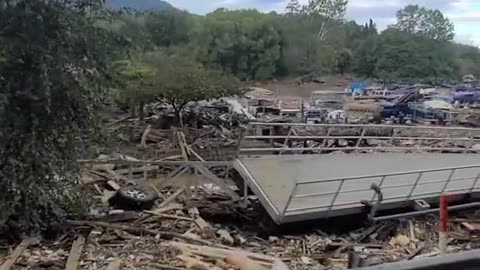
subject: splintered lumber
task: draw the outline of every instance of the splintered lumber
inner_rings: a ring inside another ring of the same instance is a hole
[[[74,226],[81,226],[100,227],[121,230],[137,235],[142,234],[152,235],[155,236],[159,235],[159,237],[169,240],[173,238],[177,238],[182,239],[188,241],[199,243],[207,245],[214,245],[209,241],[195,238],[187,235],[183,235],[178,233],[162,231],[153,230],[141,227],[134,227],[126,225],[118,224],[113,224],[105,222],[95,221],[80,221],[68,220],[67,223]]]
[[[149,135],[152,129],[151,130],[151,125],[150,126],[149,124],[143,133],[141,139],[141,145],[145,148],[147,147],[146,143],[148,135]]]
[[[81,235],[79,235],[72,245],[71,250],[66,263],[65,270],[76,270],[78,267],[79,262],[85,242],[85,238]]]
[[[0,270],[8,270],[14,265],[17,260],[21,255],[29,246],[37,241],[39,241],[35,238],[29,238],[22,240],[22,241],[15,249],[12,254],[9,255],[6,260],[0,268]]]
[[[166,206],[176,199],[179,195],[185,191],[185,188],[178,189],[175,193],[170,196],[158,206],[158,208],[162,208]]]
[[[160,244],[162,245],[175,248],[185,253],[193,254],[199,256],[207,257],[224,260],[229,256],[236,253],[240,252],[246,256],[250,259],[255,261],[265,266],[272,266],[277,259],[275,257],[243,251],[237,250],[220,248],[208,246],[202,246],[183,243],[172,241]]]
[[[203,218],[199,217],[196,217],[194,221],[196,225],[201,229],[199,230],[204,230],[211,229],[211,227]]]
[[[110,262],[106,270],[119,270],[121,266],[121,260],[119,258],[115,258],[112,262]]]
[[[151,262],[147,265],[156,269],[169,270],[185,270],[185,267],[177,267],[164,264],[152,263]]]
[[[171,203],[166,206],[161,208],[158,208],[150,212],[157,214],[163,213],[166,212],[173,210],[180,210],[184,209],[184,205],[183,204],[175,203]]]
[[[222,269],[211,264],[207,263],[195,258],[184,255],[180,255],[176,257],[185,262],[187,268],[191,269],[204,270],[220,270]]]
[[[195,221],[191,218],[174,215],[163,214],[154,212],[155,211],[149,211],[145,210],[144,213],[150,214],[156,216],[160,218],[171,219],[186,221],[194,222],[192,221]]]
[[[134,168],[132,167],[128,169],[123,169],[115,170],[114,172],[118,175],[126,175],[130,173],[141,173],[147,171],[154,171],[159,169],[159,166],[155,166],[151,165],[153,166],[146,166]]]
[[[108,180],[110,181],[107,181],[107,185],[109,185],[113,190],[117,191],[122,188],[118,185],[118,183],[112,180]]]

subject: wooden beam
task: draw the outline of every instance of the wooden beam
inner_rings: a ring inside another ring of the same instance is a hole
[[[185,191],[185,188],[180,188],[180,189],[175,192],[175,193],[170,196],[159,205],[158,208],[162,208],[165,207],[176,199],[179,195]]]
[[[169,231],[161,231],[153,230],[142,227],[136,226],[137,227],[125,225],[112,223],[96,221],[78,221],[68,220],[66,223],[75,226],[81,226],[100,227],[121,230],[128,232],[132,234],[140,235],[145,234],[147,235],[158,236],[163,239],[171,240],[173,238],[178,238],[183,240],[188,241],[199,243],[212,246],[215,245],[211,242],[206,240],[194,238],[187,235],[176,233]]]
[[[26,249],[32,244],[38,241],[38,239],[34,238],[26,238],[28,239],[23,239],[21,243],[16,247],[12,254],[9,255],[6,260],[0,268],[0,270],[8,270],[14,265],[17,260]]]
[[[81,235],[79,235],[72,245],[71,250],[66,263],[65,270],[77,270],[79,262],[83,249],[85,242],[85,238]]]

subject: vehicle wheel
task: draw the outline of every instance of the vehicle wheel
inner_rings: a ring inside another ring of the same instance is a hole
[[[148,209],[152,208],[154,203],[157,198],[157,194],[149,189],[132,186],[128,186],[118,190],[116,194],[112,198],[110,201],[110,204],[121,209],[128,210],[141,210]]]

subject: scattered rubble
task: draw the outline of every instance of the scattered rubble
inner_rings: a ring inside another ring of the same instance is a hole
[[[197,161],[225,161],[235,157],[247,123],[257,117],[274,122],[296,116],[288,115],[288,109],[295,115],[305,109],[299,100],[275,99],[271,93],[256,88],[249,98],[256,98],[263,112],[254,116],[244,109],[239,102],[228,100],[189,106],[181,116],[184,129],[172,128],[177,120],[164,104],[148,105],[146,117],[142,120],[125,115],[109,123],[109,127],[123,141],[137,145],[136,151],[149,161],[130,156],[117,154],[100,156],[94,160],[84,160],[81,181],[76,188],[98,199],[87,218],[83,220],[68,220],[62,226],[64,234],[53,243],[29,238],[5,252],[8,256],[0,257],[0,270],[19,269],[109,269],[235,269],[228,257],[232,254],[240,252],[261,266],[270,268],[279,260],[293,269],[343,269],[439,255],[437,230],[439,221],[435,216],[373,224],[358,224],[358,230],[331,233],[329,228],[322,227],[276,234],[259,229],[260,212],[256,210],[257,198],[245,194],[245,199],[239,197],[227,166],[187,165]],[[422,133],[397,133],[393,129],[346,130],[312,129],[297,130],[295,136],[366,136],[364,140],[352,139],[331,139],[291,140],[288,147],[294,148],[323,146],[327,148],[358,147],[386,148],[393,147],[471,148],[478,150],[471,135],[467,139],[454,141],[428,129]],[[480,220],[473,215],[462,215],[449,220],[449,253],[480,248]],[[112,198],[128,187],[148,188],[155,198],[148,207],[144,206],[128,209],[112,202]],[[281,106],[287,116],[267,114],[268,102]],[[376,112],[376,105],[356,103],[352,108]],[[275,146],[281,146],[287,142],[283,138],[267,142]],[[272,135],[287,135],[291,131],[277,130]],[[183,165],[167,162],[184,161]]]
[[[282,261],[292,269],[345,269],[350,265],[364,266],[439,255],[437,231],[439,221],[435,216],[360,226],[357,230],[348,232],[326,233],[332,228],[326,227],[313,228],[306,233],[265,235],[264,231],[258,231],[254,223],[248,219],[230,224],[228,220],[219,223],[212,219],[208,208],[200,202],[218,201],[220,195],[224,201],[230,200],[227,194],[197,192],[188,200],[185,190],[172,187],[160,190],[160,199],[151,211],[138,212],[134,215],[124,211],[110,211],[103,216],[92,216],[90,220],[70,220],[65,224],[72,229],[53,243],[25,240],[11,252],[11,256],[4,258],[2,269],[140,269],[235,269],[226,260],[229,255],[241,252],[258,264],[268,269],[277,261]],[[455,252],[480,248],[480,220],[474,218],[476,214],[468,213],[450,219],[449,252]],[[98,188],[112,188],[107,184]],[[253,224],[250,228],[244,224]],[[124,184],[119,180],[118,185]]]

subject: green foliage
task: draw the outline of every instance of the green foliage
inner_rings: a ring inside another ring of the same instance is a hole
[[[255,10],[233,10],[219,9],[205,16],[197,16],[179,10],[171,9],[134,15],[129,14],[118,20],[122,26],[118,31],[136,48],[135,54],[168,49],[170,54],[187,55],[206,66],[232,74],[243,81],[260,80],[282,77],[302,76],[308,74],[326,74],[351,72],[362,77],[370,77],[415,78],[425,76],[429,78],[462,78],[464,71],[477,75],[480,68],[480,61],[473,60],[480,54],[477,48],[473,48],[468,57],[457,52],[456,47],[445,42],[453,38],[453,24],[438,11],[410,5],[398,12],[398,22],[393,29],[378,33],[376,23],[371,19],[364,24],[343,20],[348,1],[342,0],[312,0],[303,5],[299,1],[291,0],[287,7],[287,14],[261,13]]]
[[[44,229],[52,222],[59,220],[67,214],[66,210],[83,208],[77,205],[78,197],[70,187],[76,183],[78,169],[76,160],[88,150],[89,140],[96,131],[96,123],[94,111],[102,93],[101,83],[105,80],[107,57],[113,48],[109,43],[110,33],[94,26],[92,20],[96,17],[94,11],[100,2],[79,0],[71,1],[67,4],[62,1],[39,1],[21,0],[0,9],[0,50],[2,54],[0,65],[0,139],[2,143],[0,147],[0,209],[0,220],[17,228],[32,231]],[[106,46],[97,47],[98,43]]]
[[[117,88],[118,90],[114,96],[115,100],[121,105],[126,105],[132,107],[152,101],[155,97],[154,91],[152,89],[151,82],[155,75],[155,74],[151,67],[146,65],[140,60],[122,60],[113,62],[110,67],[110,72],[117,82]]]
[[[107,8],[116,9],[116,10],[123,9],[131,9],[139,11],[160,10],[168,9],[173,7],[166,1],[158,0],[139,0],[135,1],[129,0],[106,0],[105,3]]]
[[[275,26],[276,15],[271,14],[265,15],[255,11],[238,11],[219,10],[207,15],[203,23],[202,29],[195,44],[199,45],[201,49],[199,52],[200,59],[205,63],[212,66],[217,66],[228,72],[232,73],[242,80],[259,80],[272,78],[277,70],[277,64],[280,58],[282,46],[280,33]]]
[[[469,46],[460,44],[452,44],[453,49],[455,53],[456,61],[457,66],[459,70],[459,74],[465,75],[468,74],[480,75],[480,55],[478,47]]]
[[[168,9],[163,11],[156,12],[152,12],[146,15],[145,24],[146,30],[152,42],[157,46],[172,46],[181,44],[189,41],[190,35],[190,30],[192,27],[191,15],[184,11],[174,9],[172,10]]]
[[[234,77],[230,76],[219,70],[208,68],[198,63],[193,62],[190,58],[179,56],[170,56],[151,60],[149,64],[155,71],[152,83],[158,94],[158,96],[162,98],[172,105],[176,112],[180,112],[188,102],[206,100],[224,97],[239,95],[243,93],[239,83]]]
[[[304,5],[300,5],[297,0],[291,0],[287,6],[287,12],[290,14],[300,14],[305,15],[304,18],[310,22],[314,21],[316,29],[316,37],[322,40],[326,38],[327,34],[339,24],[344,18],[346,11],[348,0],[310,0]]]
[[[375,70],[378,59],[378,55],[379,37],[374,35],[368,37],[364,40],[358,43],[358,46],[354,49],[352,58],[352,70],[354,73],[367,78],[372,78],[376,76]]]
[[[348,49],[343,49],[343,50],[339,52],[336,59],[337,63],[337,68],[339,73],[343,75],[344,74],[348,71],[351,65],[352,57],[352,52]]]
[[[380,45],[377,53],[378,61],[376,67],[376,74],[381,78],[386,80],[411,78],[416,79],[423,79],[438,80],[446,78],[451,78],[455,76],[455,66],[450,45],[448,42],[440,42],[421,36],[413,35],[393,29],[384,31],[380,37]]]
[[[397,23],[394,27],[402,31],[414,34],[419,34],[431,39],[446,41],[454,40],[454,27],[453,23],[438,10],[433,10],[418,6],[419,5],[409,5],[397,12]]]
[[[194,61],[189,57],[174,55],[167,56],[165,52],[153,52],[142,56],[134,60],[122,61],[117,61],[112,64],[111,69],[120,83],[119,97],[120,103],[126,103],[132,106],[138,105],[143,106],[146,102],[151,102],[157,99],[162,99],[171,105],[178,115],[188,102],[212,99],[243,94],[239,81],[234,77],[219,70],[210,68]]]

